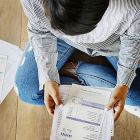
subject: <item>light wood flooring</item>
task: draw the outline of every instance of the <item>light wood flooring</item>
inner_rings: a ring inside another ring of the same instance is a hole
[[[49,117],[45,107],[41,107],[29,105],[22,102],[18,99],[16,95],[14,90],[12,90],[9,94],[5,100],[0,106],[0,140],[49,140],[49,136],[51,128],[51,125],[52,119]],[[20,47],[23,48],[27,40],[27,34],[26,30],[27,20],[22,11],[19,0],[0,0],[0,39],[7,41],[11,43],[15,44]],[[119,120],[115,125],[115,135],[113,139],[111,140],[140,140],[140,119],[124,111],[121,116]]]

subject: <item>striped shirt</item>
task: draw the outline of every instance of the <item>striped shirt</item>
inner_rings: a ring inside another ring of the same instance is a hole
[[[51,80],[59,83],[59,76],[58,71],[56,67],[57,59],[57,38],[63,39],[66,42],[72,46],[92,56],[96,56],[100,55],[107,56],[116,56],[119,58],[117,74],[117,85],[123,84],[124,85],[130,86],[136,75],[136,69],[138,65],[140,58],[140,0],[111,0],[107,9],[104,15],[101,20],[98,24],[96,28],[90,32],[85,34],[74,36],[65,35],[65,34],[52,28],[51,27],[49,19],[46,15],[43,7],[42,0],[21,0],[22,5],[25,13],[29,20],[28,25],[28,29],[29,39],[30,43],[34,50],[35,58],[37,63],[39,76],[40,90],[44,83]]]

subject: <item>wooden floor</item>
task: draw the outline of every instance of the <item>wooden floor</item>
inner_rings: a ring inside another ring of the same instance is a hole
[[[12,90],[9,94],[5,100],[0,106],[0,140],[49,140],[49,136],[51,127],[51,123],[52,121],[47,112],[45,108],[46,107],[39,107],[26,104],[20,101],[17,97],[14,90]],[[25,16],[24,15],[20,6],[19,0],[0,0],[0,39],[2,39],[14,44],[18,45],[19,47],[24,48],[24,45],[27,40],[27,36],[26,27],[27,21]],[[115,125],[115,136],[112,140],[140,140],[140,119],[126,112],[125,113],[124,111],[119,120]]]

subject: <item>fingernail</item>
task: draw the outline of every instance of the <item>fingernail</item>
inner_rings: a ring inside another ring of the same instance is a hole
[[[63,106],[63,104],[60,104],[61,109]]]
[[[61,105],[63,103],[60,101],[59,100],[57,105]]]

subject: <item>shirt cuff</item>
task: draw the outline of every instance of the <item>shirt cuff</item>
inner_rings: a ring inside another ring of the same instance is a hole
[[[43,90],[44,84],[49,81],[54,81],[58,83],[59,85],[60,83],[59,73],[57,72],[53,74],[52,74],[49,76],[44,76],[39,74],[39,90]]]
[[[117,86],[121,85],[125,85],[129,87],[127,88],[130,88],[133,81],[136,76],[136,72],[134,70],[130,69],[118,64],[119,65],[117,73]]]

